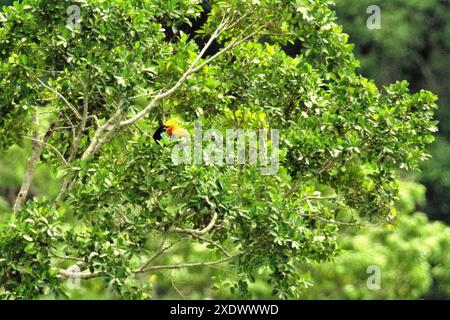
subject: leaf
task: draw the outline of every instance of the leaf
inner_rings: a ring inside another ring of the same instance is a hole
[[[30,236],[26,234],[22,236],[24,237],[23,238],[28,241],[32,242],[33,240],[34,239]]]

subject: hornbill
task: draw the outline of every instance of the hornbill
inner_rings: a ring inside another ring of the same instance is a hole
[[[189,132],[185,129],[181,128],[178,121],[175,119],[171,119],[167,121],[157,129],[153,135],[153,139],[157,142],[158,142],[166,135],[169,139],[174,140],[184,137],[186,137],[190,136]]]

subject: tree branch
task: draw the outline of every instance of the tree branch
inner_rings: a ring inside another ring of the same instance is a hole
[[[99,142],[103,141],[104,144],[105,140],[101,138],[102,134],[112,126],[113,126],[112,130],[116,130],[118,126],[116,124],[122,113],[122,107],[121,109],[122,102],[120,102],[118,107],[114,115],[107,121],[101,126],[97,129],[91,142],[88,147],[83,154],[81,158],[81,160],[85,160],[88,158],[97,151],[99,150],[99,149],[102,145],[98,146]]]
[[[212,219],[210,223],[204,229],[200,230],[185,228],[176,228],[178,227],[171,229],[175,232],[180,233],[184,233],[193,235],[198,236],[202,236],[206,234],[210,231],[212,230],[216,223],[218,218],[218,215],[215,211]]]
[[[169,245],[164,247],[166,237],[165,237],[162,242],[160,247],[158,251],[147,261],[139,268],[140,271],[144,270],[147,266],[155,260],[165,252],[171,248],[182,239],[175,241]]]
[[[246,41],[255,35],[262,30],[262,27],[259,28],[250,33],[250,34],[239,40],[238,39],[244,35],[247,31],[259,21],[259,19],[257,19],[239,34],[240,35],[236,38],[225,47],[215,54],[204,61],[199,65],[198,66],[191,70],[191,74],[195,73],[199,71],[208,64],[215,59],[224,53],[228,51]]]
[[[224,258],[219,260],[207,262],[192,263],[178,264],[166,265],[162,265],[152,266],[142,270],[138,270],[137,273],[143,273],[154,270],[171,269],[178,269],[187,268],[202,267],[215,265],[224,263],[234,259],[242,255],[244,253],[238,253],[238,254]]]
[[[81,120],[82,118],[80,114],[76,108],[60,93],[54,89],[47,85],[40,79],[37,76],[36,78],[40,84],[49,90],[54,93],[62,99],[72,111],[75,115],[77,118]]]
[[[211,266],[224,263],[232,260],[242,255],[242,252],[219,260],[206,262],[190,263],[179,264],[163,265],[150,266],[150,267],[133,271],[135,273],[143,273],[154,270],[175,269],[191,268],[200,267],[204,267]],[[58,272],[61,277],[67,278],[90,279],[103,276],[105,274],[102,272],[74,272],[64,269],[60,269]]]
[[[88,95],[87,91],[85,91],[83,97],[83,112],[79,129],[78,133],[74,139],[71,149],[71,154],[69,159],[69,163],[72,163],[75,158],[76,158],[76,154],[78,150],[81,139],[82,139],[83,133],[86,128],[87,121],[88,117],[88,112],[89,104]]]
[[[101,272],[92,272],[94,273],[88,272],[74,272],[64,269],[60,269],[58,272],[60,276],[64,277],[65,278],[71,278],[86,279],[90,279],[98,277],[103,276],[103,273]]]
[[[62,154],[61,154],[57,148],[42,140],[36,139],[33,137],[25,136],[23,137],[30,140],[34,143],[37,143],[48,146],[59,156],[64,164],[67,165],[69,164]]]

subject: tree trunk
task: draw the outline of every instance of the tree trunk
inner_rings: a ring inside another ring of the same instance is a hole
[[[26,200],[35,172],[37,163],[42,153],[44,147],[44,143],[39,141],[38,124],[38,116],[34,114],[33,119],[33,127],[34,125],[33,134],[32,147],[32,151],[31,155],[28,160],[23,182],[20,190],[16,198],[13,208],[14,212],[18,212],[23,204]]]

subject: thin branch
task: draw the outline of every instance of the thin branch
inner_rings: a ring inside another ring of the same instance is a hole
[[[218,260],[214,261],[194,263],[176,264],[151,266],[147,268],[135,270],[134,273],[145,273],[153,270],[176,269],[191,268],[212,266],[224,263],[232,260],[242,255],[242,251],[241,253]],[[61,277],[67,278],[90,279],[103,276],[105,274],[102,272],[75,272],[68,270],[64,269],[60,269],[58,272]]]
[[[123,110],[122,110],[121,106],[122,102],[120,102],[118,107],[114,115],[107,121],[101,126],[97,129],[92,139],[90,144],[83,154],[81,158],[81,160],[85,160],[90,157],[93,153],[99,149],[99,147],[97,146],[100,141],[102,141],[101,136],[104,132],[114,125],[114,130],[118,127],[114,124],[117,122],[121,115]]]
[[[82,118],[80,114],[76,108],[60,93],[54,89],[47,85],[41,80],[37,77],[36,78],[40,84],[49,90],[54,93],[62,99],[73,112],[77,118],[81,120]]]
[[[92,272],[94,273],[88,272],[73,272],[69,270],[64,269],[60,269],[58,272],[62,277],[67,278],[87,279],[90,279],[98,277],[103,276],[103,273],[101,272]]]
[[[198,236],[202,236],[206,234],[210,231],[212,230],[216,223],[218,218],[218,215],[215,211],[212,219],[208,225],[204,229],[200,230],[185,228],[173,228],[172,230],[175,232],[180,233],[184,233]]]
[[[84,260],[79,258],[73,257],[71,257],[61,256],[55,253],[50,250],[49,253],[56,258],[63,260],[67,260],[76,261],[84,264],[85,262]]]
[[[216,247],[220,250],[226,255],[224,256],[230,257],[231,255],[224,247],[217,243],[213,241],[200,236],[198,236],[194,234],[192,234],[192,238],[193,237],[202,241],[210,244]]]
[[[83,96],[83,113],[78,131],[78,133],[76,133],[75,127],[70,121],[73,134],[73,140],[71,148],[71,151],[68,163],[73,163],[76,157],[83,134],[86,128],[87,121],[88,117],[88,109],[89,105],[88,94],[86,89]],[[67,175],[63,180],[60,194],[56,197],[56,202],[59,202],[60,198],[65,192],[69,186],[70,182],[70,179]]]
[[[153,91],[149,93],[145,93],[138,95],[136,95],[129,98],[132,100],[140,98],[147,97],[154,95],[156,93]]]
[[[235,255],[218,260],[214,261],[206,262],[192,263],[178,264],[166,265],[162,265],[152,266],[142,270],[138,270],[137,273],[143,273],[154,270],[173,269],[193,268],[198,267],[202,267],[211,266],[224,263],[234,259],[242,255],[244,253],[240,253]]]
[[[44,146],[44,144],[40,142],[40,139],[38,131],[39,121],[39,117],[35,114],[32,119],[33,131],[32,151],[30,156],[28,160],[23,181],[19,192],[16,198],[13,208],[14,212],[18,212],[25,201],[29,191],[35,172],[37,163],[42,153]]]
[[[358,223],[343,222],[324,218],[314,214],[305,213],[301,212],[297,212],[298,215],[309,218],[315,219],[332,224],[337,224],[351,226],[356,226],[357,224]]]
[[[260,19],[257,19],[239,34],[239,36],[237,37],[225,47],[204,61],[199,65],[198,66],[191,70],[191,74],[198,72],[200,70],[212,61],[224,53],[239,45],[248,40],[254,36],[264,28],[262,26],[258,28],[252,32],[250,34],[239,40],[238,39],[244,35],[248,30],[250,28],[254,26],[259,20]]]
[[[300,201],[315,200],[334,200],[343,199],[348,195],[337,195],[333,196],[309,196],[303,197]]]
[[[146,131],[139,127],[140,126],[136,123],[134,123],[134,128],[135,126],[137,130],[143,135],[149,138],[149,139],[153,139],[152,135],[150,134]],[[130,130],[131,134],[132,133],[134,132]]]
[[[166,236],[163,240],[159,249],[151,258],[142,265],[142,266],[138,269],[142,271],[144,269],[151,263],[164,253],[174,246],[174,245],[180,241],[182,240],[180,239],[177,241],[175,241],[169,245],[164,247],[165,241],[167,237]]]
[[[88,116],[89,101],[88,92],[85,90],[83,97],[83,113],[80,124],[78,133],[74,139],[71,149],[71,154],[69,160],[70,163],[72,163],[76,156],[84,131],[86,127]]]
[[[72,136],[74,140],[76,137],[76,131],[75,126],[69,117],[65,114],[64,115],[64,116],[70,125],[72,127],[70,127],[72,132]]]
[[[42,111],[37,112],[39,111],[37,111],[34,113],[27,114],[26,117],[32,117],[33,114],[38,114],[36,115],[45,114],[52,114],[58,111],[61,111],[58,109],[52,109],[54,110]],[[35,99],[38,101],[43,100],[41,99]]]
[[[237,19],[232,23],[227,26],[226,26],[224,30],[228,30],[233,28],[237,25],[243,20],[252,14],[256,11],[256,6],[250,10],[243,15]],[[234,18],[234,15],[233,16]]]
[[[318,171],[319,175],[320,175],[331,168],[334,164],[337,161],[338,157],[334,158],[329,158],[326,162]]]
[[[183,299],[184,300],[186,300],[186,298],[184,294],[179,290],[175,284],[174,280],[170,277],[165,274],[164,272],[160,271],[159,272],[170,281],[172,286],[176,291]]]
[[[61,159],[65,165],[68,165],[69,163],[67,161],[57,148],[46,142],[38,139],[32,138],[34,137],[25,136],[23,137],[31,141],[40,144],[42,144],[50,147]]]

